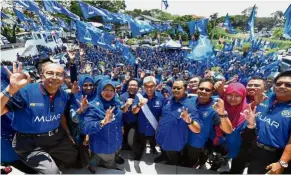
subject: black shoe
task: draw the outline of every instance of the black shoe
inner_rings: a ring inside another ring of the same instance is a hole
[[[125,162],[125,160],[119,155],[117,155],[115,159],[115,162],[118,164],[124,164]]]
[[[88,166],[87,168],[92,174],[96,174],[96,171],[94,167]]]
[[[134,159],[134,160],[139,161],[141,160],[142,156],[142,154],[140,155],[141,154],[137,154]]]
[[[154,163],[158,163],[164,161],[168,160],[167,159],[164,155],[161,155],[159,156],[154,159]]]

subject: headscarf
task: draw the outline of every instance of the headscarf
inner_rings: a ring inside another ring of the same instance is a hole
[[[120,112],[122,111],[120,109],[121,103],[118,98],[116,93],[114,91],[114,96],[110,101],[106,101],[102,96],[102,92],[107,85],[111,85],[114,89],[115,91],[115,88],[114,83],[110,80],[107,79],[100,82],[97,88],[97,94],[95,100],[96,102],[94,103],[98,103],[98,107],[101,111],[105,115],[107,108],[108,110],[110,106],[111,107],[115,106],[114,114],[116,115]]]
[[[231,83],[227,88],[225,92],[224,99],[223,97],[225,109],[227,111],[228,115],[229,118],[232,124],[233,128],[236,128],[242,124],[245,120],[244,115],[243,117],[240,113],[245,110],[248,106],[246,99],[246,89],[243,84],[239,83]],[[231,93],[234,92],[242,96],[242,101],[239,105],[233,106],[232,106],[228,103],[226,99],[226,95]],[[214,140],[214,143],[216,146],[219,142],[219,138],[223,136],[223,132],[218,125],[215,128],[216,132],[216,136]]]
[[[79,79],[78,84],[81,89],[82,96],[83,94],[84,96],[87,95],[87,97],[88,101],[92,101],[95,97],[96,95],[96,91],[94,85],[94,81],[93,77],[89,76],[91,75],[86,74],[82,75]],[[89,94],[86,93],[83,88],[83,84],[87,82],[91,82],[93,85],[93,89],[91,93]]]

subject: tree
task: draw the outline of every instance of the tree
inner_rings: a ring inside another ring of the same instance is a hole
[[[250,16],[251,13],[253,9],[253,5],[252,7],[249,7],[242,11],[241,13],[246,16]],[[257,13],[258,8],[256,5],[255,8],[255,16]]]
[[[277,11],[271,14],[271,16],[272,16],[274,20],[274,24],[272,25],[276,26],[276,24],[283,25],[284,23],[284,13],[281,11]]]
[[[214,36],[214,32],[216,27],[216,23],[218,15],[218,13],[213,13],[215,14],[210,15],[210,21],[208,22],[212,22],[213,20],[213,27],[211,33],[211,43],[212,41]]]
[[[283,28],[275,28],[273,32],[272,38],[279,39],[283,37]]]

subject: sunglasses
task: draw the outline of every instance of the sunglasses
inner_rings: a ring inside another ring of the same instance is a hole
[[[93,87],[93,84],[84,84],[83,86],[84,88]]]
[[[280,87],[284,84],[286,86],[284,87],[291,88],[291,82],[287,83],[288,82],[279,82],[275,83],[275,86]]]
[[[207,92],[211,92],[212,90],[213,89],[203,88],[199,88],[200,91],[204,91],[205,90]]]

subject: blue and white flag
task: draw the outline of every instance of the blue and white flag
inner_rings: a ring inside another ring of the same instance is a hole
[[[1,11],[1,18],[6,19],[10,18],[6,15],[6,14]]]
[[[195,61],[201,60],[205,60],[212,57],[213,55],[213,47],[210,40],[209,41],[208,36],[202,35],[200,35],[198,40],[193,49],[190,53],[190,54],[187,55],[185,59],[192,60],[197,60]]]
[[[53,0],[48,0],[50,1],[45,0],[44,2],[43,0],[43,4],[46,11],[56,14],[54,13],[58,13],[63,14],[73,19],[77,20],[81,19],[77,15],[71,12],[67,9],[58,3],[57,1]]]
[[[30,11],[35,12],[37,14],[39,13],[40,9],[36,3],[32,0],[13,0],[13,2],[14,2],[21,5],[22,6],[26,9]]]
[[[107,17],[107,15],[101,10],[81,1],[78,1],[78,3],[81,9],[82,13],[84,17],[85,18],[87,19],[92,17],[97,16]]]
[[[228,13],[227,14],[223,23],[223,27],[226,28],[228,33],[232,34],[236,34],[238,32],[232,27],[231,23]]]
[[[181,32],[183,34],[185,34],[185,32],[182,27],[181,25],[178,25],[177,31],[178,33]]]
[[[168,1],[166,0],[162,0],[162,1],[164,5],[166,10],[169,6]]]
[[[49,20],[40,12],[38,14],[40,18],[40,20],[42,24],[43,27],[47,29],[50,29],[54,27],[54,24]]]
[[[254,40],[254,30],[255,16],[255,7],[257,6],[254,6],[248,21],[248,29],[250,32],[250,36],[251,40]]]
[[[285,12],[284,15],[286,19],[283,32],[285,33],[283,33],[283,37],[285,37],[287,39],[291,39],[291,3]]]
[[[58,19],[58,23],[60,27],[64,28],[68,31],[71,31],[71,29],[69,25],[64,21],[60,19]]]
[[[32,30],[36,32],[39,31],[40,31],[40,29],[38,25],[34,22],[32,22],[30,28],[34,29]]]
[[[23,14],[23,13],[18,10],[14,8],[13,9],[16,15],[21,22],[28,22],[32,20],[28,18]]]

